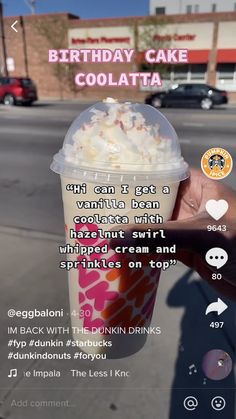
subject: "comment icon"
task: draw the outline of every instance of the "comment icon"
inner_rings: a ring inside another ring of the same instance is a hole
[[[227,252],[224,249],[217,247],[213,248],[212,248],[206,253],[205,258],[206,262],[211,266],[215,267],[218,269],[222,268],[227,262],[228,260],[228,256]]]

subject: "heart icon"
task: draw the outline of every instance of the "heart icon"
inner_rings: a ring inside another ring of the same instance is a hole
[[[228,209],[228,202],[222,199],[223,200],[212,200],[214,199],[207,201],[206,206],[206,210],[211,217],[218,221],[221,218],[225,215]]]

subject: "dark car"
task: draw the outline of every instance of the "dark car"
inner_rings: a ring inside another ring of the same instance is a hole
[[[34,101],[38,100],[36,86],[30,78],[16,77],[0,77],[0,101],[6,105],[24,104],[31,105]]]
[[[206,84],[189,84],[179,84],[174,88],[167,91],[160,91],[148,96],[145,101],[146,103],[151,105],[155,107],[180,106],[185,106],[189,107],[194,106],[200,106],[202,109],[207,110],[211,109],[215,105],[220,105],[228,103],[228,96],[226,91],[220,90],[216,88]]]

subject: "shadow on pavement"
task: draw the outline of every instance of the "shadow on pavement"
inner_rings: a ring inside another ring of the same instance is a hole
[[[35,103],[30,106],[26,105],[28,104],[22,105],[24,108],[32,108],[30,107],[35,108],[48,107],[52,107],[55,105],[51,103],[40,103],[42,102],[38,103],[37,102]]]
[[[221,349],[230,355],[234,364],[235,360],[235,346],[234,342],[236,305],[230,301],[216,293],[207,283],[202,280],[197,280],[193,271],[189,270],[183,277],[178,280],[176,284],[171,290],[167,298],[167,304],[172,308],[184,307],[185,309],[181,324],[181,333],[178,353],[176,363],[175,376],[173,381],[170,408],[169,419],[176,419],[180,417],[183,419],[191,417],[201,419],[216,419],[216,414],[220,414],[221,419],[234,419],[235,391],[235,383],[233,370],[225,380],[215,381],[206,378],[202,369],[202,359],[207,352],[214,349]],[[220,296],[229,308],[219,316],[215,313],[205,314],[206,309],[209,304],[216,301]],[[219,411],[214,410],[211,405],[211,401],[215,396],[220,396],[224,398],[226,402],[226,406],[223,410]],[[193,395],[198,401],[198,405],[196,409],[189,411],[183,405],[185,398]],[[211,322],[224,322],[224,329],[215,329],[210,327]]]

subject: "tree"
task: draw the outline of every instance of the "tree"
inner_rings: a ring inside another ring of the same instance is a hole
[[[136,35],[138,38],[136,42],[140,57],[144,51],[148,49],[154,49],[156,50],[170,47],[171,40],[169,36],[163,33],[166,29],[166,22],[165,17],[159,18],[151,16],[137,24]],[[142,60],[139,63],[139,71],[159,72],[162,77],[168,74],[170,71],[171,66],[169,65],[157,63],[147,63]]]
[[[67,17],[59,16],[59,17],[54,15],[47,18],[43,20],[42,18],[37,19],[35,27],[39,35],[44,38],[47,44],[48,49],[53,49],[57,50],[65,48],[68,48],[67,44],[69,24]],[[57,78],[58,84],[60,99],[63,100],[66,88],[70,90],[75,96],[78,91],[81,90],[74,82],[75,76],[78,71],[79,66],[78,64],[62,63],[57,62],[51,64],[54,76]],[[45,58],[44,63],[48,62]],[[45,45],[43,48],[45,52]],[[45,56],[44,53],[40,55]]]

